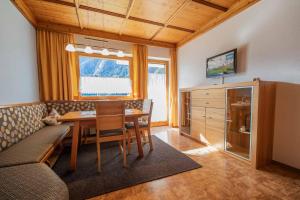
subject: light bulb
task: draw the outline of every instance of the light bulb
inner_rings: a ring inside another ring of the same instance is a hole
[[[92,54],[93,53],[93,49],[89,46],[86,46],[85,50],[84,48],[84,52],[88,54]]]
[[[101,54],[106,56],[110,54],[110,53],[107,49],[103,49],[101,53],[103,53]]]
[[[68,44],[65,49],[67,51],[71,52],[75,52],[75,48],[73,44]]]
[[[125,56],[123,50],[122,52],[121,50],[117,52],[117,56],[120,57],[124,57]]]

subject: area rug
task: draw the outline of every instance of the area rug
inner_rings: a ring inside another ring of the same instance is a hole
[[[89,144],[80,146],[78,153],[77,164],[77,169],[74,173],[69,171],[70,153],[70,148],[66,148],[54,166],[53,169],[62,179],[67,185],[69,190],[70,199],[85,199],[93,197],[131,186],[169,176],[195,169],[200,168],[201,166],[184,154],[164,142],[154,135],[152,138],[154,150],[150,152],[148,143],[143,146],[144,154],[144,158],[141,159],[137,159],[138,152],[136,144],[132,145],[132,149],[130,153],[127,157],[128,164],[128,168],[123,168],[122,162],[123,164],[122,154],[120,154],[118,145],[114,144],[111,144],[101,147],[102,173],[97,173],[97,165],[96,144]]]

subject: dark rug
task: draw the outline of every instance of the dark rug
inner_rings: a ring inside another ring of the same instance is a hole
[[[128,168],[123,168],[123,163],[122,154],[119,153],[119,146],[115,143],[104,146],[103,144],[101,147],[101,159],[102,173],[97,173],[97,165],[96,144],[89,144],[80,146],[78,154],[77,165],[77,169],[74,173],[69,171],[70,152],[70,148],[66,148],[58,160],[53,169],[64,181],[68,187],[70,195],[70,199],[84,199],[89,198],[117,190],[142,183],[169,176],[202,167],[190,158],[159,139],[155,136],[152,136],[154,148],[154,150],[150,152],[148,143],[143,146],[144,152],[144,158],[140,159],[137,159],[137,145],[133,143],[130,154],[127,156]]]

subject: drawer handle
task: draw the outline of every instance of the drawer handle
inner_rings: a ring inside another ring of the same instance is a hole
[[[204,115],[202,115],[202,117],[207,117]]]
[[[206,102],[206,104],[209,104],[209,102]]]
[[[209,95],[208,91],[206,94],[207,95]]]
[[[214,119],[211,117],[209,117],[209,119]]]

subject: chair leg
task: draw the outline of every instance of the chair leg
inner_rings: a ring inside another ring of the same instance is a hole
[[[130,131],[126,132],[129,134],[127,134],[128,138],[127,136],[128,140],[127,138],[128,148],[128,154],[130,154],[131,148],[131,132]]]
[[[145,133],[142,129],[141,133],[143,140],[144,144],[147,143],[146,136],[145,137]]]
[[[150,146],[150,150],[152,151],[153,149],[153,145],[152,140],[150,127],[147,131],[148,135],[148,138]]]
[[[100,149],[101,147],[99,142],[97,140],[97,171],[100,172],[101,172],[101,154]]]
[[[126,167],[127,167],[127,160],[126,145],[126,136],[123,140],[123,166]]]
[[[117,142],[119,143],[119,153],[122,154],[124,150],[123,149],[121,141]]]

